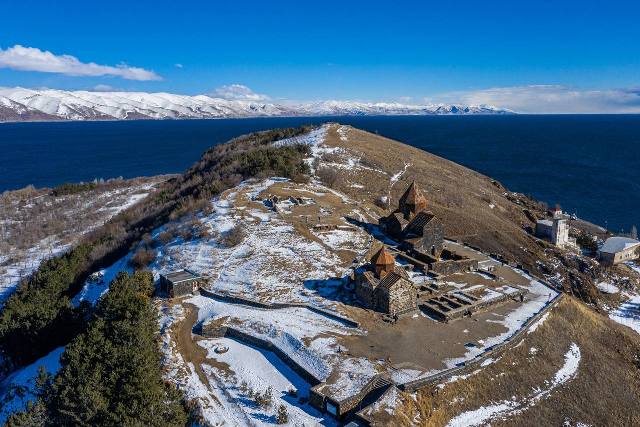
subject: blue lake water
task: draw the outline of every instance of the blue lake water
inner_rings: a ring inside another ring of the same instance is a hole
[[[127,177],[181,172],[194,163],[207,148],[236,136],[258,130],[328,121],[338,121],[396,139],[459,163],[499,180],[511,190],[526,193],[550,204],[558,203],[567,211],[616,231],[640,224],[640,115],[518,115],[514,116],[436,116],[236,119],[220,120],[28,123],[0,123],[0,191],[20,188],[30,184],[41,187],[96,178]]]

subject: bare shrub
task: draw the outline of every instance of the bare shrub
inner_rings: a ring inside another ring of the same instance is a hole
[[[339,186],[342,181],[342,178],[340,174],[336,169],[327,167],[323,167],[317,170],[317,175],[322,182],[329,187],[335,189]]]
[[[323,154],[322,155],[321,160],[328,163],[342,163],[343,159],[343,156],[337,153],[331,152],[327,152]]]
[[[228,247],[232,247],[236,246],[242,242],[246,236],[246,232],[241,224],[237,224],[227,232],[223,234],[221,242],[224,246]]]
[[[299,184],[307,184],[310,182],[310,178],[309,175],[303,174],[296,174],[292,179],[293,182]]]
[[[286,424],[289,420],[289,416],[286,408],[284,404],[280,404],[278,408],[278,409],[276,417],[276,423],[280,425]]]
[[[263,394],[258,393],[257,392],[254,398],[254,399],[257,405],[261,407],[266,409],[271,407],[273,403],[273,393],[272,388],[270,385]]]
[[[207,225],[198,219],[197,218],[194,222],[193,228],[194,236],[197,239],[207,239],[211,238],[211,234],[210,229]]]
[[[129,262],[132,267],[137,270],[142,269],[146,267],[156,258],[157,254],[156,250],[145,248],[139,248],[136,252],[132,257]]]
[[[158,242],[154,240],[150,234],[149,233],[145,233],[142,238],[142,241],[145,246],[145,247],[153,249],[154,248],[158,246]]]
[[[388,209],[389,205],[389,201],[387,196],[379,196],[375,198],[374,203],[377,206],[383,209]]]
[[[160,242],[164,245],[168,244],[170,242],[174,239],[174,235],[171,231],[167,230],[160,233],[157,238],[159,242]]]
[[[193,227],[189,224],[185,224],[180,228],[179,235],[184,241],[189,241],[193,240],[194,236],[194,232]]]
[[[359,164],[365,167],[366,167],[377,170],[384,170],[384,167],[379,163],[372,159],[365,157],[363,157],[359,159]]]
[[[64,183],[55,187],[52,191],[53,195],[57,197],[67,195],[75,194],[91,190],[96,188],[96,183],[90,182],[86,183]]]

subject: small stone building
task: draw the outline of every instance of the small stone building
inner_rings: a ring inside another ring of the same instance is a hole
[[[442,222],[432,213],[427,210],[427,201],[415,183],[413,182],[399,200],[398,208],[388,216],[380,219],[380,225],[391,237],[402,242],[404,246],[419,257],[434,260],[439,259],[444,243],[444,228]]]
[[[170,297],[179,297],[196,293],[200,285],[205,284],[206,280],[203,276],[186,269],[183,269],[160,275],[160,290],[165,293]]]
[[[538,220],[536,223],[535,235],[539,238],[548,240],[555,245],[562,248],[575,247],[576,243],[574,238],[569,237],[569,232],[568,215],[564,214],[560,208],[555,208],[552,212],[552,220]]]
[[[640,259],[640,241],[630,238],[617,236],[608,238],[599,250],[599,259],[602,264],[610,266],[624,262]]]
[[[355,277],[356,285],[355,290],[358,300],[367,308],[394,316],[417,310],[417,290],[404,269],[395,265],[395,258],[383,247],[371,258],[371,263],[357,272]]]

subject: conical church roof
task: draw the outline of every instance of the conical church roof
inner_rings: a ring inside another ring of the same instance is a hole
[[[372,264],[377,265],[393,265],[395,262],[395,257],[385,249],[387,248],[383,246],[371,259]]]
[[[414,205],[418,205],[422,203],[426,204],[426,199],[415,183],[415,181],[413,181],[401,198],[400,201],[401,204]]]

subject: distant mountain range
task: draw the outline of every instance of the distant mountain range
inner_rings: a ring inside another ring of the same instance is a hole
[[[282,104],[241,100],[229,100],[202,95],[192,96],[164,93],[68,91],[48,89],[38,90],[19,88],[0,88],[0,121],[94,120],[160,119],[221,118],[307,116],[376,115],[455,115],[478,114],[509,114],[514,112],[508,110],[486,105],[472,106],[453,104],[439,104],[417,105],[394,103],[368,103],[349,101],[326,101],[298,104]]]

